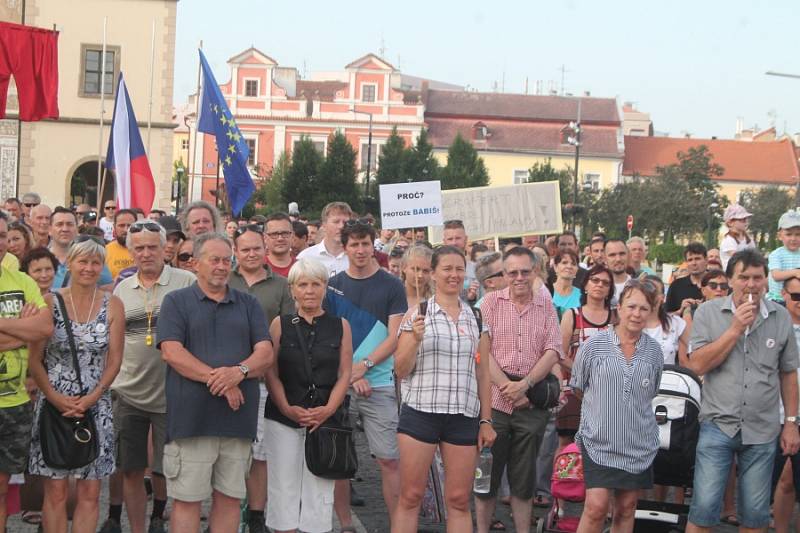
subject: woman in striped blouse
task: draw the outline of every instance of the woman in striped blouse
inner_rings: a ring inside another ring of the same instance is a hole
[[[395,357],[395,372],[399,380],[404,378],[402,402],[398,428],[398,445],[400,453],[400,496],[392,521],[392,533],[412,533],[417,531],[417,518],[435,448],[440,447],[445,473],[445,501],[448,531],[471,531],[470,498],[478,449],[493,445],[495,435],[491,421],[491,395],[488,357],[490,357],[488,337],[480,332],[476,315],[459,297],[465,279],[466,261],[462,251],[452,246],[442,246],[434,252],[431,262],[436,290],[434,296],[406,313],[401,325]]]
[[[631,279],[620,294],[618,312],[619,324],[593,336],[580,348],[572,369],[571,386],[583,395],[580,425],[576,440],[582,450],[586,497],[584,508],[578,529],[579,533],[598,532],[602,530],[612,498],[614,499],[612,531],[632,531],[637,500],[639,491],[653,486],[652,464],[659,446],[659,434],[652,408],[652,401],[658,390],[663,366],[663,356],[659,344],[643,331],[649,316],[656,305],[656,292],[652,284]]]

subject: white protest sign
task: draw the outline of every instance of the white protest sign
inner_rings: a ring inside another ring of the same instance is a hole
[[[442,207],[442,194],[439,180],[433,181],[380,185],[381,227],[386,229],[409,228],[413,227],[438,226],[443,224]]]
[[[483,187],[449,190],[442,192],[442,208],[444,220],[462,220],[469,240],[477,240],[495,237],[513,237],[536,234],[553,234],[563,232],[559,184],[557,180],[500,187]],[[429,234],[432,243],[442,242],[442,227],[431,227]]]

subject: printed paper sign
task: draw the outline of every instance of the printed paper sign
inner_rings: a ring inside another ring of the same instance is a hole
[[[442,204],[442,197],[440,181],[433,181],[380,185],[381,225],[382,229],[412,228],[430,226],[439,226],[443,225]]]

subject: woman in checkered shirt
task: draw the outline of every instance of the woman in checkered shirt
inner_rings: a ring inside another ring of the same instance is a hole
[[[488,365],[489,349],[488,337],[482,334],[473,311],[459,297],[465,279],[466,261],[462,251],[452,246],[442,246],[434,252],[431,262],[436,290],[434,296],[407,312],[401,325],[395,357],[395,371],[398,378],[404,380],[402,404],[398,428],[398,443],[400,454],[401,494],[392,522],[392,533],[417,532],[417,520],[429,470],[436,448],[440,446],[445,472],[445,499],[448,531],[471,531],[470,498],[478,450],[493,445],[495,434],[491,424],[490,378]]]

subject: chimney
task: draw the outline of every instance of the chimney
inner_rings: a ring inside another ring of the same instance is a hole
[[[740,135],[742,133],[743,127],[743,117],[737,117],[736,122],[736,132],[735,130],[736,135]]]

